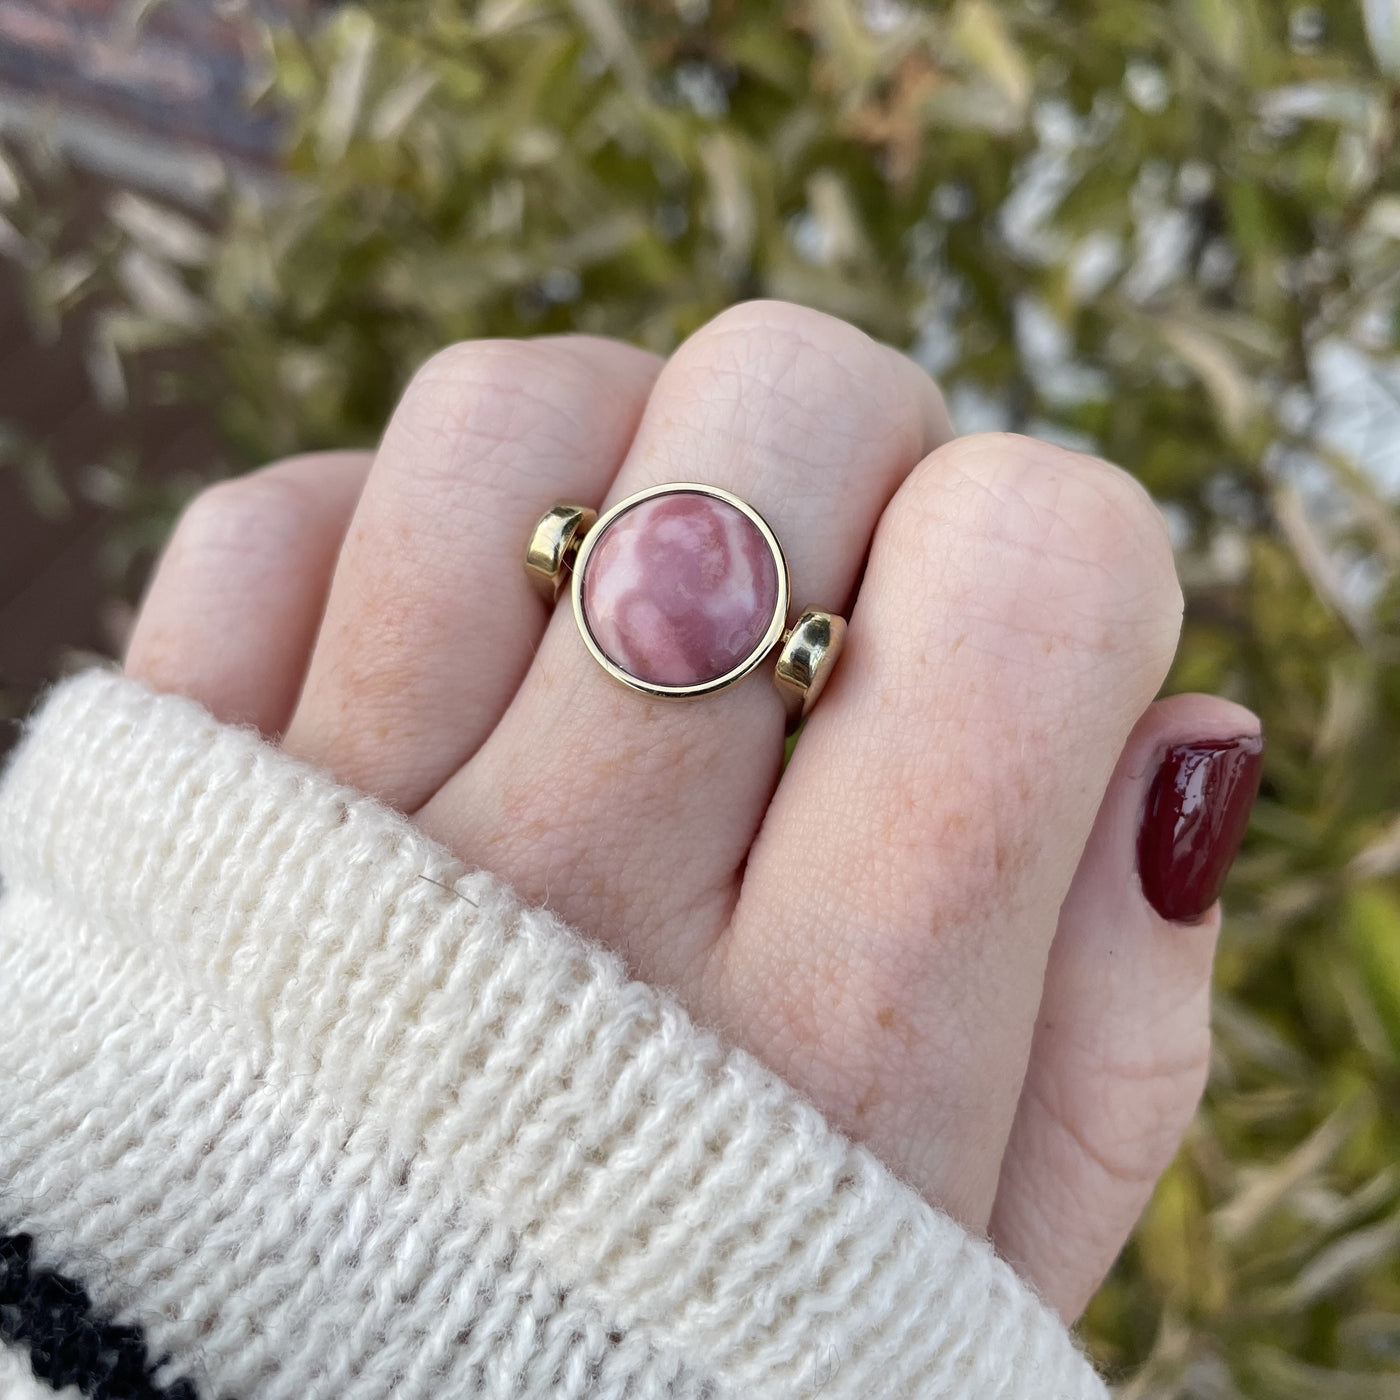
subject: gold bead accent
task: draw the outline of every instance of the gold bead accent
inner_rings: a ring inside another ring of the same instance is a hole
[[[597,520],[597,512],[591,508],[567,503],[557,503],[540,519],[529,540],[524,561],[527,572],[547,604],[554,604],[564,583],[565,575],[572,566],[584,537]]]
[[[806,609],[783,639],[775,669],[775,682],[788,710],[788,731],[792,731],[810,711],[828,680],[843,645],[847,625],[843,617],[815,609]]]

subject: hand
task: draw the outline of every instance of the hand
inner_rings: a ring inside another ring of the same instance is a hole
[[[582,336],[459,344],[430,360],[406,391],[377,453],[304,456],[211,488],[190,505],[160,565],[132,637],[127,671],[279,738],[284,748],[410,814],[433,837],[620,952],[637,977],[670,988],[695,1016],[769,1064],[929,1199],[993,1242],[1071,1320],[1110,1266],[1195,1108],[1206,1072],[1216,892],[1252,795],[1258,720],[1234,704],[1198,695],[1151,703],[1175,653],[1182,603],[1164,523],[1144,490],[1116,467],[1027,438],[986,433],[953,439],[938,390],[912,362],[837,320],[789,305],[754,302],[721,314],[665,362],[621,344]],[[781,778],[784,708],[766,672],[707,699],[654,701],[617,685],[587,653],[567,605],[545,607],[521,567],[533,522],[558,498],[603,507],[652,483],[701,480],[736,492],[770,521],[791,563],[794,601],[849,615],[848,645]],[[1141,883],[1137,847],[1148,791],[1170,745],[1206,745],[1163,771],[1206,781],[1194,826],[1168,811],[1148,827]]]

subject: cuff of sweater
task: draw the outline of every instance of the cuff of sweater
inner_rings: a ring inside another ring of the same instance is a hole
[[[0,1230],[30,1234],[38,1264],[81,1278],[101,1314],[145,1329],[157,1381],[187,1378],[198,1396],[720,1396],[1082,1400],[1105,1392],[1058,1320],[989,1248],[918,1197],[753,1059],[723,1046],[662,993],[628,979],[618,961],[484,872],[469,872],[397,814],[295,762],[247,731],[220,725],[193,703],[96,671],[58,686],[32,723],[0,790],[0,977],[9,1013],[0,1020]]]

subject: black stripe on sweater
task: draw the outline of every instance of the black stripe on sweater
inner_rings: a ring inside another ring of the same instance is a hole
[[[183,1377],[166,1386],[157,1385],[151,1375],[166,1358],[148,1362],[148,1348],[141,1328],[116,1324],[95,1314],[87,1292],[77,1281],[53,1271],[32,1268],[32,1239],[29,1235],[0,1233],[0,1340],[28,1350],[33,1374],[56,1390],[75,1384],[91,1400],[199,1400],[194,1384]]]

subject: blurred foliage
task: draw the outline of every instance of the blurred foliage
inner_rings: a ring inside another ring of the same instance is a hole
[[[585,328],[667,350],[721,308],[747,296],[785,297],[836,313],[909,350],[944,384],[960,427],[1001,425],[1091,447],[1136,472],[1169,513],[1189,601],[1174,688],[1225,693],[1261,713],[1270,739],[1265,787],[1247,848],[1233,875],[1219,967],[1215,1064],[1205,1109],[1084,1326],[1095,1356],[1124,1383],[1123,1396],[1333,1400],[1400,1395],[1400,530],[1390,483],[1357,450],[1336,397],[1337,367],[1395,397],[1397,300],[1400,295],[1400,2],[1286,4],[1260,0],[968,0],[924,8],[890,0],[659,0],[621,5],[612,0],[384,0],[336,7],[312,33],[272,32],[258,99],[281,108],[290,133],[283,180],[230,186],[210,227],[146,197],[118,196],[99,238],[65,249],[52,208],[8,164],[0,177],[0,251],[26,266],[37,320],[54,324],[90,307],[93,383],[110,406],[131,400],[130,364],[154,349],[197,345],[217,370],[162,389],[211,402],[246,463],[311,446],[373,441],[413,367],[452,339]],[[167,518],[173,501],[143,492],[138,464],[110,481],[138,549]],[[47,499],[35,453],[10,452],[29,461],[37,506]]]

